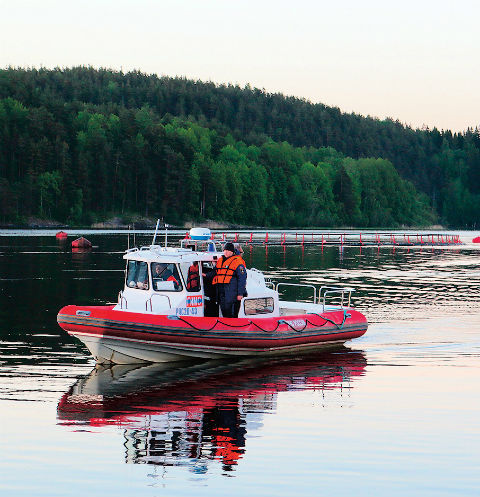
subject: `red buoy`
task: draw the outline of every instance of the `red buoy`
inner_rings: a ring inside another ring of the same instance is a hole
[[[90,248],[92,247],[92,243],[90,241],[83,237],[80,237],[73,241],[72,242],[72,247],[77,248]]]
[[[474,244],[475,243],[480,243],[480,236],[478,237],[477,237],[472,240]]]
[[[67,233],[63,231],[58,231],[60,232],[56,233],[56,238],[59,239],[66,239],[68,235],[67,234]]]

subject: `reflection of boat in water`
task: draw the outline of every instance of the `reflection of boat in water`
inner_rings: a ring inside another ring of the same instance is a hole
[[[309,389],[322,390],[343,389],[354,377],[363,375],[367,361],[363,354],[342,348],[340,352],[309,356],[299,359],[245,359],[232,363],[222,360],[199,363],[167,363],[136,367],[131,365],[118,365],[107,368],[98,365],[89,375],[79,380],[61,399],[58,406],[58,419],[63,424],[88,424],[92,426],[116,425],[124,429],[127,462],[166,465],[194,465],[196,472],[206,470],[208,460],[214,459],[221,460],[226,469],[231,469],[244,453],[248,419],[249,427],[261,425],[263,413],[275,410],[278,392]]]
[[[281,282],[275,285],[265,279],[261,272],[252,268],[246,270],[246,291],[237,303],[239,307],[234,317],[220,316],[215,300],[215,284],[219,286],[230,281],[234,272],[228,265],[241,264],[233,255],[224,259],[207,231],[200,238],[204,251],[197,241],[188,241],[179,248],[152,245],[128,250],[124,256],[127,263],[124,286],[116,305],[94,306],[69,305],[59,311],[57,321],[63,329],[83,342],[99,363],[133,364],[144,362],[163,362],[183,360],[187,358],[211,358],[292,354],[307,353],[360,337],[366,332],[368,325],[365,316],[350,306],[352,288],[322,287]],[[280,294],[289,287],[303,287],[314,293],[312,302],[280,300]],[[220,262],[228,266],[217,267]],[[213,278],[209,284],[208,274]]]

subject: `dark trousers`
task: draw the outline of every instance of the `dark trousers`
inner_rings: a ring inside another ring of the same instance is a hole
[[[222,316],[226,318],[230,318],[237,317],[238,313],[234,312],[236,311],[235,306],[236,308],[235,302],[228,302],[224,300],[222,301],[221,299],[220,304],[220,308],[222,312]]]
[[[219,285],[218,292],[218,299],[221,311],[222,311],[222,316],[226,318],[233,318],[238,316],[240,306],[240,302],[237,300],[232,301],[226,299],[225,292],[223,285]]]
[[[207,299],[207,296],[205,299],[204,316],[209,317],[218,317],[219,315],[219,308],[218,304],[214,298]]]

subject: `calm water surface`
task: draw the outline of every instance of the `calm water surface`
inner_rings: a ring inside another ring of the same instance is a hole
[[[122,283],[126,234],[93,233],[88,236],[96,247],[90,252],[72,253],[70,246],[57,243],[52,233],[19,233],[14,236],[0,236],[0,495],[51,496],[104,495],[168,496],[172,495],[351,496],[392,495],[455,496],[480,495],[480,284],[479,251],[473,243],[453,248],[327,247],[245,248],[245,261],[278,281],[346,285],[356,287],[354,306],[366,314],[371,324],[366,335],[333,352],[291,359],[191,362],[163,365],[96,368],[83,345],[63,332],[56,324],[57,310],[67,303],[98,304],[114,300]],[[150,237],[140,235],[139,243],[150,243]],[[468,242],[477,234],[464,234]]]

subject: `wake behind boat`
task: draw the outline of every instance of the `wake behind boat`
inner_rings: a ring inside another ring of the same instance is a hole
[[[246,295],[241,300],[237,318],[224,317],[216,311],[217,316],[210,315],[214,299],[207,275],[211,273],[222,254],[211,239],[210,231],[202,228],[193,228],[190,239],[182,240],[180,247],[162,247],[155,244],[155,235],[152,245],[127,250],[123,258],[127,261],[124,289],[120,292],[116,305],[94,306],[65,306],[57,315],[58,324],[71,335],[81,340],[99,363],[133,364],[143,362],[162,362],[182,360],[189,357],[210,358],[241,356],[297,354],[344,343],[365,334],[368,325],[365,317],[350,306],[352,288],[326,287],[316,288],[312,285],[298,285],[266,281],[264,275],[256,269],[247,269]],[[313,289],[313,302],[280,301],[279,290],[285,286],[303,286]]]

